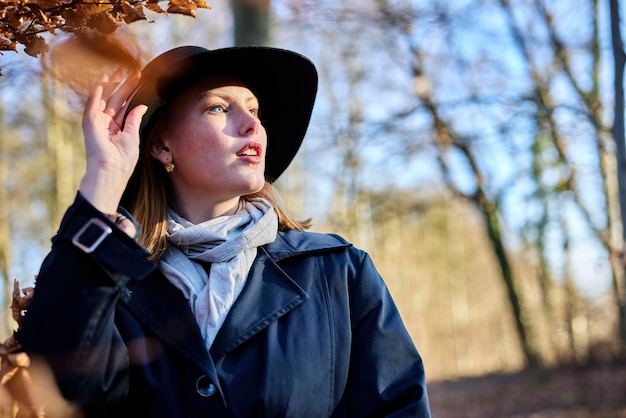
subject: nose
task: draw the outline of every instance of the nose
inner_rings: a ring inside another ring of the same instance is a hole
[[[243,136],[247,136],[256,134],[259,130],[261,126],[261,122],[260,122],[259,118],[252,114],[246,109],[242,114],[240,125],[240,134]]]

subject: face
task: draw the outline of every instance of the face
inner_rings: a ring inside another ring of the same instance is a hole
[[[217,76],[202,81],[184,92],[176,99],[171,107],[174,112],[170,128],[161,142],[152,147],[152,155],[163,163],[171,162],[175,163],[175,170],[170,175],[177,205],[184,211],[193,206],[196,210],[214,211],[213,216],[221,214],[216,207],[221,205],[227,213],[229,207],[236,207],[241,196],[259,191],[264,185],[265,158],[267,143],[266,132],[259,119],[259,103],[253,93],[239,81],[231,77]]]

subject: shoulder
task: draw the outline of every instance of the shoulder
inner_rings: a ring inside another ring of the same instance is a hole
[[[293,230],[285,232],[280,232],[274,242],[265,246],[265,251],[273,261],[279,264],[281,268],[305,289],[311,289],[317,283],[321,283],[320,278],[324,278],[329,287],[347,290],[349,294],[354,294],[356,299],[362,300],[365,305],[375,304],[385,291],[386,287],[370,256],[363,250],[355,247],[348,241],[339,235],[298,231]],[[338,291],[334,294],[340,294],[344,291]]]
[[[274,260],[278,260],[294,256],[315,253],[328,253],[345,251],[347,249],[355,250],[352,244],[342,237],[338,235],[332,234],[293,230],[279,232],[275,241],[265,246],[266,250]]]

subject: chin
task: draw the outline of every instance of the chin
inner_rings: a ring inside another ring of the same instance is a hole
[[[256,193],[262,190],[265,184],[265,180],[264,178],[260,180],[255,180],[249,183],[246,187],[247,190],[245,194],[247,195]]]
[[[263,189],[264,185],[264,181],[260,186],[253,188],[251,192],[248,194],[252,194],[260,192]]]

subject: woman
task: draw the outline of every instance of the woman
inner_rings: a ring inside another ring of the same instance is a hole
[[[162,54],[146,66],[142,74],[125,77],[121,71],[100,80],[87,100],[83,125],[88,166],[75,201],[67,211],[39,275],[35,291],[18,338],[27,352],[48,362],[64,397],[80,408],[87,417],[430,417],[422,362],[384,284],[368,256],[338,236],[304,232],[309,222],[296,220],[285,211],[270,184],[280,176],[296,154],[309,122],[317,87],[317,73],[311,61],[290,51],[261,47],[229,48],[211,51],[197,47],[179,47]]]

